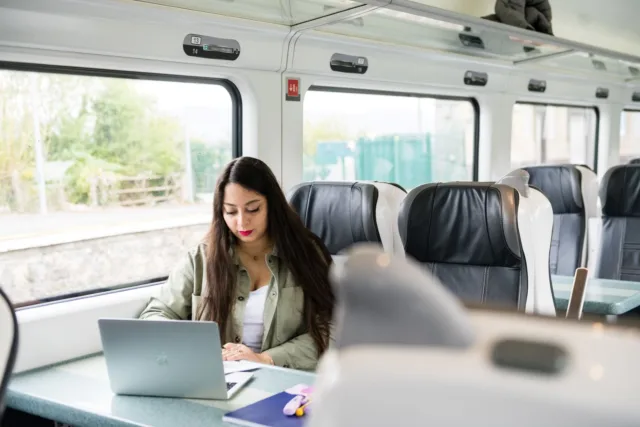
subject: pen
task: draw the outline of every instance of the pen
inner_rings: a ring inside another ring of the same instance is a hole
[[[295,412],[296,416],[298,416],[299,417],[304,415],[309,412],[310,407],[309,406],[312,400],[310,399],[308,399],[307,403],[302,406],[299,407]]]

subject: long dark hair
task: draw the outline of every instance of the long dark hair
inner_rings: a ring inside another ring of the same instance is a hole
[[[236,283],[236,271],[230,252],[237,242],[235,237],[228,228],[223,217],[224,192],[227,184],[234,183],[263,195],[267,200],[267,233],[275,244],[279,257],[292,274],[297,284],[302,287],[304,295],[304,317],[306,329],[313,339],[320,355],[326,350],[329,341],[330,327],[335,299],[329,281],[328,273],[331,262],[331,255],[321,240],[305,227],[298,215],[289,205],[274,175],[267,165],[258,159],[247,157],[240,157],[229,162],[218,179],[214,195],[212,224],[207,237],[207,288],[202,297],[202,302],[198,319],[217,321],[222,335],[232,314]]]

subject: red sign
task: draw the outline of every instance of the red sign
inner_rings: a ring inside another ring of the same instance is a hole
[[[290,97],[298,97],[299,95],[299,80],[297,79],[287,79],[287,87],[288,85],[287,92],[287,96]]]

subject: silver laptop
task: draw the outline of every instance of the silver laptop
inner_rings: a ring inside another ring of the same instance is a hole
[[[225,376],[218,324],[214,322],[164,320],[118,319],[102,318],[98,322],[111,389],[115,394],[164,397],[225,400],[234,396],[253,376],[253,372],[234,372]]]

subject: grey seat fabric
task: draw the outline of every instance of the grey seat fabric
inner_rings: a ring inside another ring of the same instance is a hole
[[[529,183],[541,191],[549,200],[552,206],[554,217],[554,221],[550,253],[550,268],[551,274],[570,276],[574,274],[576,269],[581,266],[585,243],[587,216],[582,191],[582,175],[579,169],[572,165],[552,165],[546,166],[524,167],[530,176]]]
[[[602,225],[600,249],[596,265],[595,277],[620,280],[640,281],[640,165],[632,165],[628,164],[613,167],[607,171],[602,180],[600,188],[600,197],[602,205]]]
[[[376,209],[379,193],[375,185],[371,183],[318,181],[302,183],[292,188],[287,195],[289,203],[302,219],[304,224],[308,228],[322,240],[331,254],[335,256],[355,243],[368,242],[382,243],[376,220]]]
[[[520,195],[517,190],[510,186],[491,183],[454,182],[426,184],[415,188],[409,192],[402,204],[398,220],[400,234],[406,254],[424,265],[453,293],[466,303],[481,303],[524,311],[528,294],[528,272],[518,228],[517,215]]]

